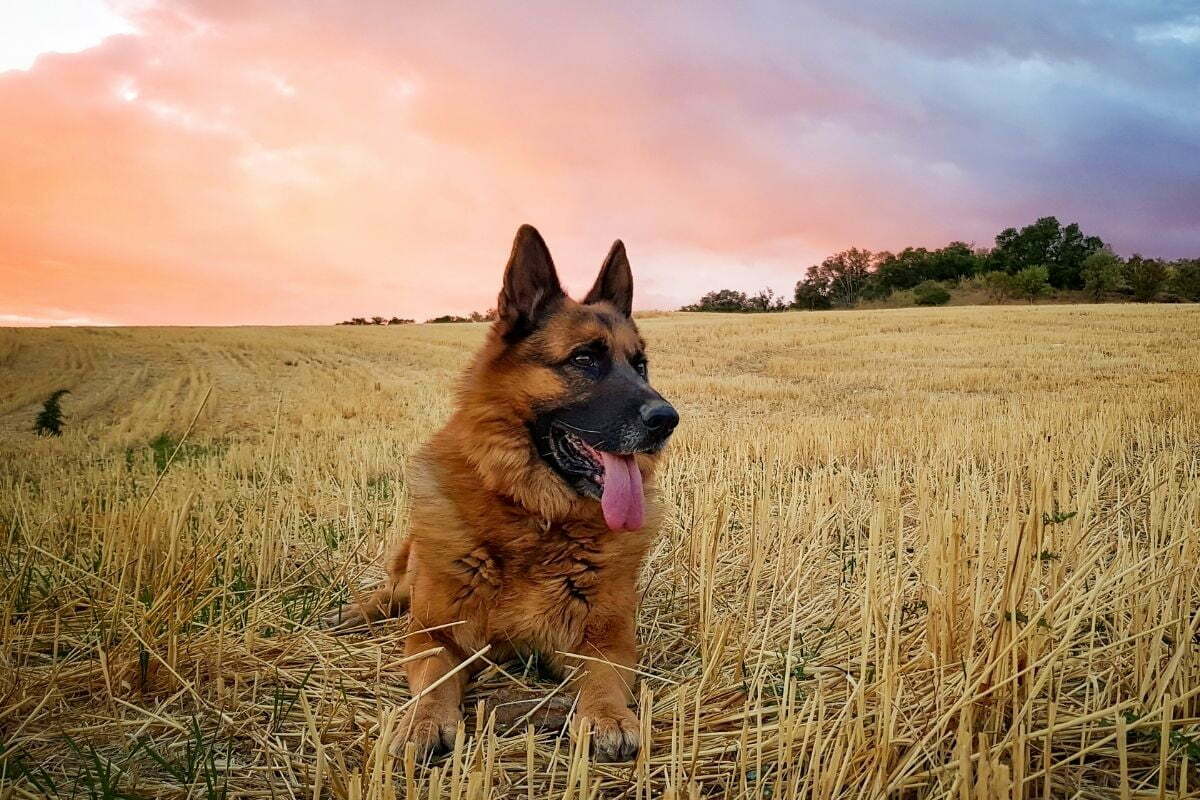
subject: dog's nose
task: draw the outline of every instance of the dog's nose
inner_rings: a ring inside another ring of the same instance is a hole
[[[669,433],[675,428],[679,421],[679,416],[675,409],[665,401],[659,400],[642,405],[640,412],[641,418],[648,429],[665,434]]]

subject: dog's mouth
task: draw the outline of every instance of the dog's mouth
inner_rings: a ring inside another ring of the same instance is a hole
[[[553,467],[581,494],[600,501],[606,524],[613,530],[635,530],[642,527],[644,520],[644,494],[641,473],[633,453],[616,453],[603,451],[590,444],[581,436],[560,423],[551,423],[548,433],[548,459]]]

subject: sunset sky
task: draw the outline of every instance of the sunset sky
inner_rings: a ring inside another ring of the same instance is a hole
[[[999,229],[1053,213],[1111,241],[1119,253],[1200,256],[1200,13],[1194,3],[877,1],[873,2],[618,4],[214,0],[5,0],[0,33],[0,324],[241,324],[326,323],[369,314],[423,318],[493,306],[512,234],[522,221],[541,228],[569,290],[585,292],[613,238],[625,239],[637,282],[636,308],[671,308],[718,287],[789,292],[808,265],[841,248],[897,249],[961,239],[985,246]]]

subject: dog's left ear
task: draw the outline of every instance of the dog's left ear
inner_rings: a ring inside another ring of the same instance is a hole
[[[497,301],[498,320],[504,329],[504,337],[510,341],[519,340],[537,328],[542,316],[564,295],[549,251],[539,232],[531,225],[522,225],[517,232],[504,276],[502,288]]]
[[[623,242],[618,239],[613,244],[602,266],[595,283],[584,299],[585,304],[606,301],[612,304],[628,318],[632,313],[633,282],[631,270]]]

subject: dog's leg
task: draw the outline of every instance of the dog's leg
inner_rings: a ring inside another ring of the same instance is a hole
[[[338,633],[345,633],[387,618],[400,616],[409,605],[412,576],[411,540],[406,538],[391,556],[388,577],[364,600],[347,604],[328,614],[320,620],[319,627]]]
[[[632,702],[635,678],[636,650],[633,614],[620,614],[601,620],[589,620],[588,630],[578,654],[590,658],[579,662],[583,671],[577,682],[579,690],[577,711],[571,725],[577,730],[584,719],[590,720],[593,757],[599,761],[628,761],[634,758],[640,748],[640,727],[636,715],[628,708]]]
[[[469,676],[467,668],[450,674],[463,661],[447,643],[438,641],[427,632],[418,632],[408,636],[405,656],[411,660],[406,665],[410,691],[417,700],[400,722],[391,745],[391,754],[402,758],[407,743],[414,742],[416,757],[420,761],[453,748],[458,723],[463,719],[461,704]],[[422,658],[413,658],[425,652],[441,647],[441,652]]]

